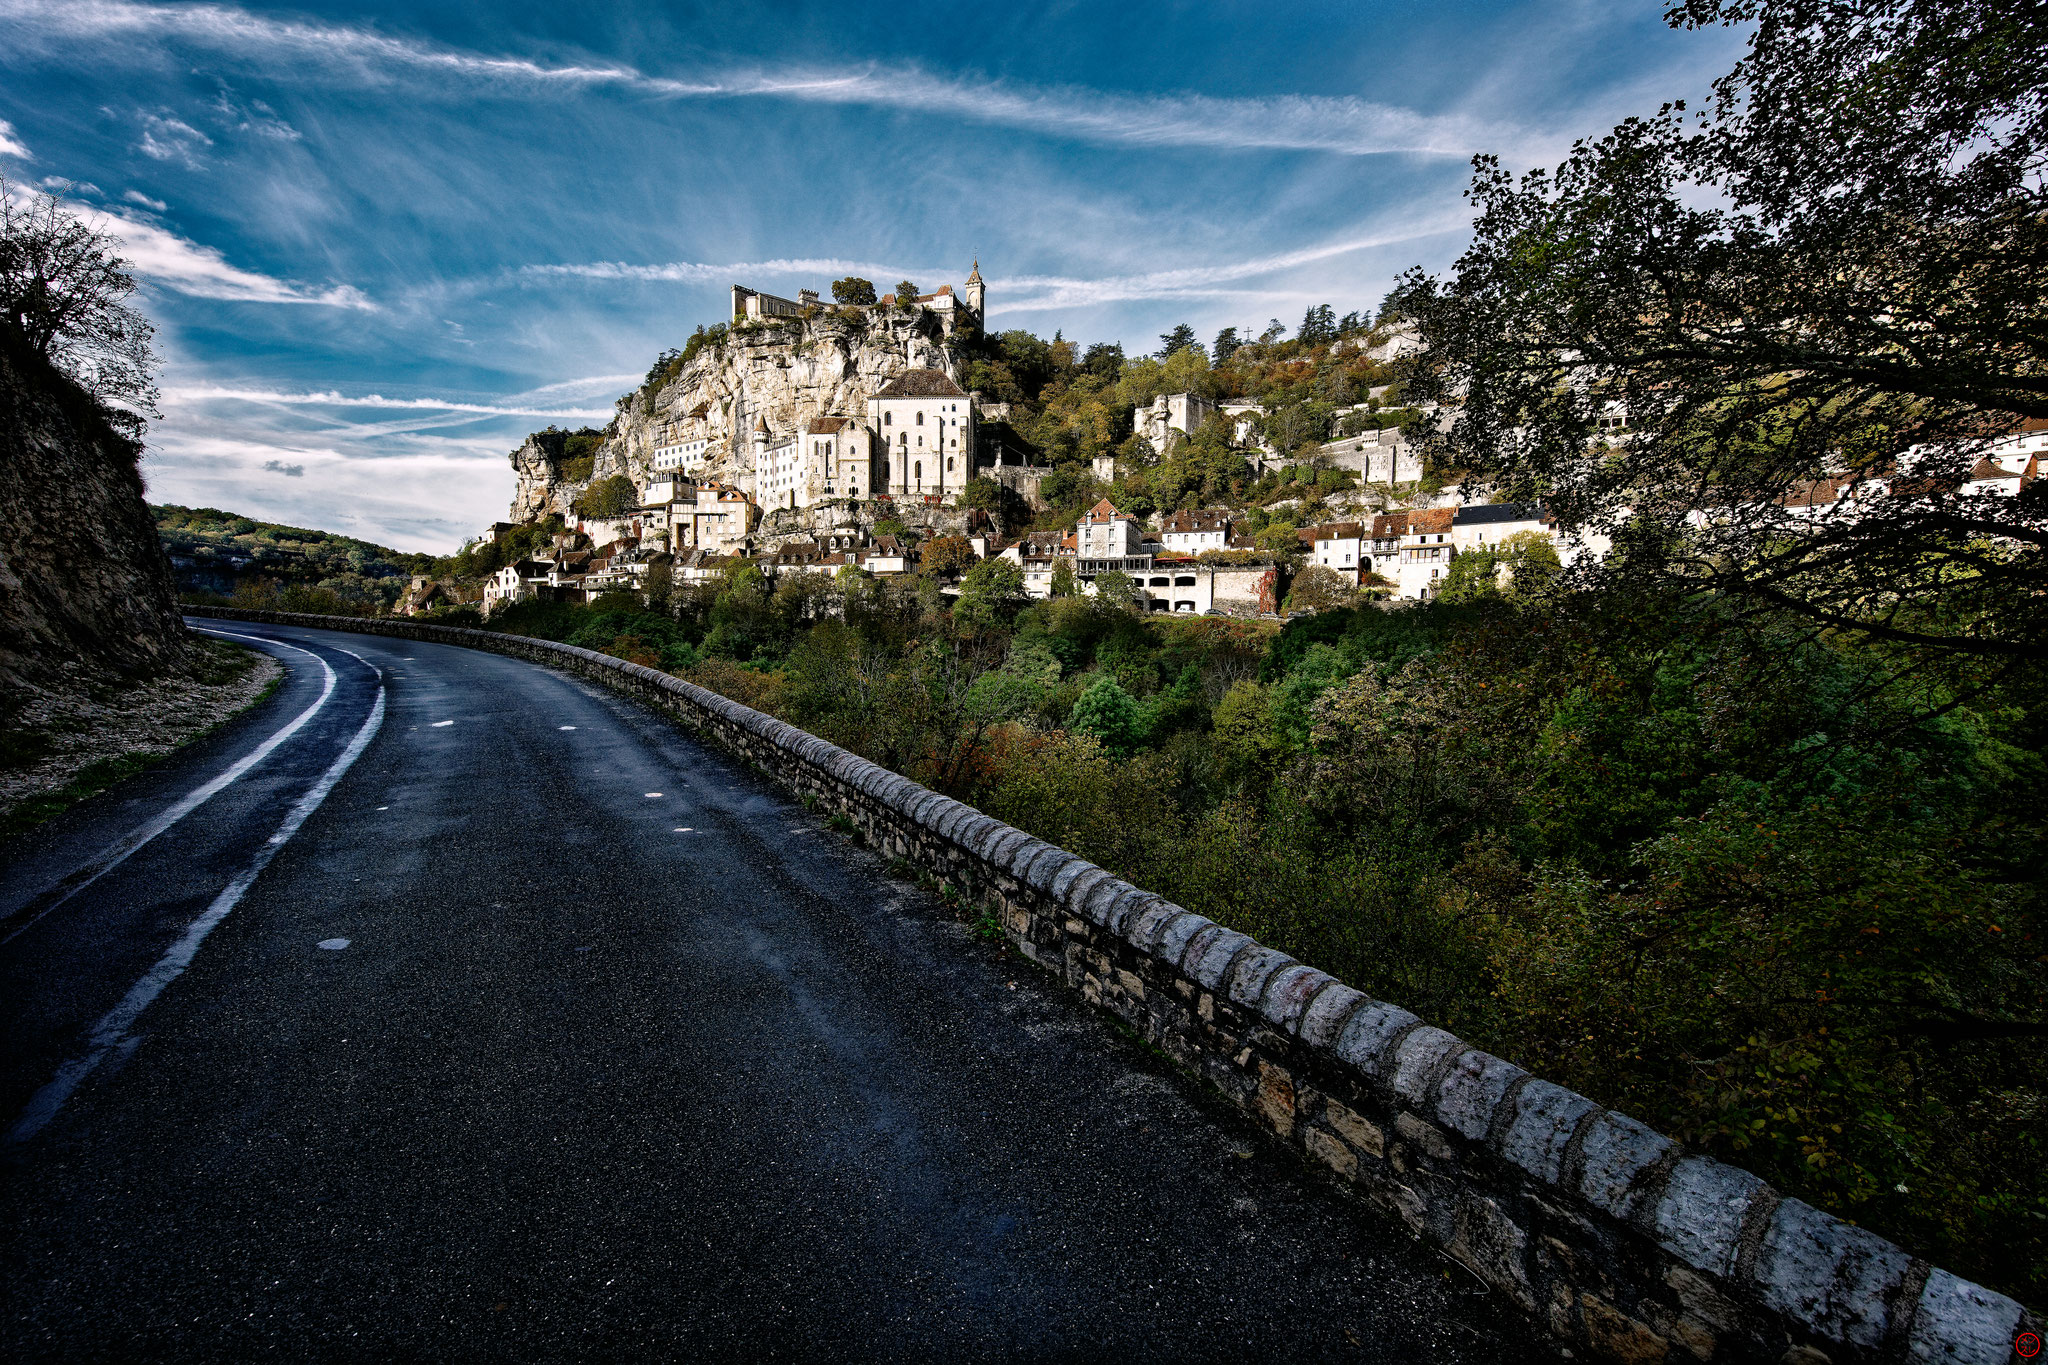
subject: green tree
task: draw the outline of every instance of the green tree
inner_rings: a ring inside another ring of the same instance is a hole
[[[1995,0],[1689,1],[1669,11],[1674,26],[1753,25],[1747,52],[1697,116],[1675,105],[1576,146],[1559,170],[1513,178],[1491,157],[1478,157],[1469,196],[1480,210],[1472,244],[1447,282],[1411,271],[1394,300],[1428,346],[1405,362],[1408,398],[1456,403],[1455,421],[1432,441],[1431,459],[1519,495],[1547,491],[1562,522],[1619,532],[1609,570],[1720,590],[1842,628],[1940,652],[2011,658],[2048,656],[2048,500],[1965,495],[1962,480],[1992,438],[2048,411],[2048,113],[2039,75],[2048,62],[2048,18]],[[1786,506],[1822,480],[1865,482],[1854,514],[1798,521]],[[1911,484],[1891,486],[1892,468],[1912,453]],[[1629,436],[1586,459],[1617,421]]]
[[[638,490],[632,479],[624,475],[613,475],[594,483],[578,495],[571,505],[578,516],[587,519],[607,519],[624,515],[638,505],[639,497]]]
[[[1026,598],[1024,577],[1021,568],[1010,560],[999,556],[981,560],[963,578],[959,595],[953,610],[954,620],[964,628],[980,633],[1007,627]]]
[[[1098,601],[1108,607],[1127,610],[1136,608],[1140,595],[1140,589],[1134,580],[1126,574],[1114,570],[1098,573],[1092,581]]]
[[[1325,565],[1315,564],[1307,567],[1297,576],[1290,588],[1285,604],[1286,610],[1324,611],[1357,605],[1359,597],[1358,585]]]
[[[1212,363],[1221,366],[1242,346],[1236,327],[1225,327],[1218,332],[1210,351]]]
[[[1190,324],[1181,323],[1160,336],[1160,358],[1165,359],[1184,352],[1203,352],[1202,346]]]
[[[872,305],[878,300],[873,282],[863,278],[850,276],[834,281],[831,286],[832,297],[838,304],[852,306]]]
[[[958,498],[961,506],[995,514],[1003,509],[1005,491],[1004,486],[989,477],[976,477],[966,484]]]
[[[916,306],[919,295],[917,287],[911,282],[903,279],[895,288],[895,302],[898,307],[908,309]]]
[[[1068,729],[1096,737],[1108,752],[1119,757],[1128,756],[1142,744],[1148,725],[1144,708],[1112,677],[1105,675],[1096,678],[1077,700],[1069,719]]]
[[[1049,583],[1049,595],[1054,598],[1067,598],[1075,596],[1077,591],[1077,583],[1073,559],[1064,555],[1056,555],[1054,561]]]

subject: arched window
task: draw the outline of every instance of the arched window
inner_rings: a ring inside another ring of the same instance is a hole
[[[924,413],[920,410],[915,415],[915,420],[917,425],[923,425],[924,421]]]
[[[946,463],[946,469],[949,473],[954,471],[954,460],[950,457],[948,457]]]
[[[893,414],[885,409],[884,416],[884,426],[891,425],[893,421]]]
[[[914,479],[921,484],[922,478],[922,466],[921,461],[914,464]]]

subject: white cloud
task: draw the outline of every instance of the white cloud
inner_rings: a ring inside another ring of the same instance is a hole
[[[447,412],[495,417],[534,417],[573,420],[609,420],[614,414],[613,408],[589,409],[477,403],[433,398],[394,398],[376,394],[353,396],[334,391],[298,392],[210,385],[165,387],[161,396],[165,402],[228,401],[298,406]],[[642,376],[624,376],[627,383],[637,383]]]
[[[367,447],[288,431],[193,420],[174,413],[152,430],[144,472],[151,502],[217,507],[288,525],[319,527],[404,550],[449,554],[480,527],[504,516],[515,482],[504,453],[517,441],[418,437],[397,446]],[[304,475],[282,477],[270,465],[303,468]]]
[[[1243,293],[1256,297],[1273,295],[1271,290],[1238,291],[1227,287],[1236,282],[1319,263],[1340,256],[1464,230],[1469,226],[1469,218],[1461,214],[1448,215],[1379,233],[1241,261],[1092,279],[1049,276],[1024,276],[991,280],[992,311],[1032,311],[1086,306],[1119,301],[1216,296]],[[1023,291],[1023,298],[1010,298],[1012,291]]]
[[[0,156],[26,161],[34,159],[23,142],[19,138],[12,124],[4,119],[0,119]]]
[[[571,401],[577,398],[599,398],[620,393],[629,388],[636,387],[644,381],[644,375],[637,373],[592,376],[549,384],[507,396],[501,401],[508,404]]]
[[[144,116],[143,129],[139,150],[156,160],[175,161],[195,170],[203,164],[199,156],[200,149],[213,146],[212,139],[196,128],[174,117],[153,114]]]
[[[354,287],[345,285],[316,288],[234,267],[217,249],[199,244],[144,221],[117,213],[102,212],[106,227],[122,242],[122,253],[135,272],[165,287],[191,296],[232,301],[321,305],[373,311],[376,306]]]
[[[705,282],[781,276],[870,275],[881,277],[904,268],[835,259],[778,259],[758,262],[713,263],[675,262],[636,265],[623,262],[527,265],[519,270],[522,275],[544,278],[580,278],[642,282]]]
[[[132,188],[123,192],[122,198],[126,201],[162,213],[168,209],[168,204],[163,201],[154,199],[139,191]]]
[[[714,80],[659,77],[622,64],[557,65],[479,54],[393,38],[366,29],[277,19],[219,5],[157,6],[122,0],[0,0],[0,12],[51,36],[87,39],[99,47],[115,35],[183,40],[305,67],[315,65],[368,80],[400,72],[506,87],[618,88],[673,99],[753,98],[908,109],[1102,143],[1323,151],[1346,155],[1417,153],[1462,156],[1527,140],[1525,131],[1456,113],[1432,115],[1352,96],[1213,97],[1193,94],[1141,96],[1069,87],[1038,87],[937,75],[906,65],[791,73],[723,72]]]
[[[272,459],[267,461],[261,466],[263,470],[283,475],[292,478],[303,478],[305,471],[304,464],[287,464],[280,460]]]

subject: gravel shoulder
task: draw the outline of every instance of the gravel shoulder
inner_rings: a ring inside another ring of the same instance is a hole
[[[35,693],[6,720],[0,735],[0,837],[32,827],[123,779],[148,768],[268,696],[283,676],[282,666],[268,654],[221,640],[201,639],[193,644],[191,670],[139,683],[119,682],[81,666],[70,671],[61,685]]]

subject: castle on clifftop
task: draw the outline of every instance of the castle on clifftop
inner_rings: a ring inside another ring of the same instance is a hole
[[[941,286],[935,293],[919,296],[913,301],[937,317],[946,337],[963,328],[980,329],[985,315],[985,285],[976,262],[958,294],[951,285]],[[800,290],[797,299],[792,300],[735,284],[731,288],[731,317],[736,321],[752,321],[781,316],[801,316],[809,309],[833,305],[825,304],[816,290]],[[885,295],[875,307],[892,306],[897,302],[894,295]]]

